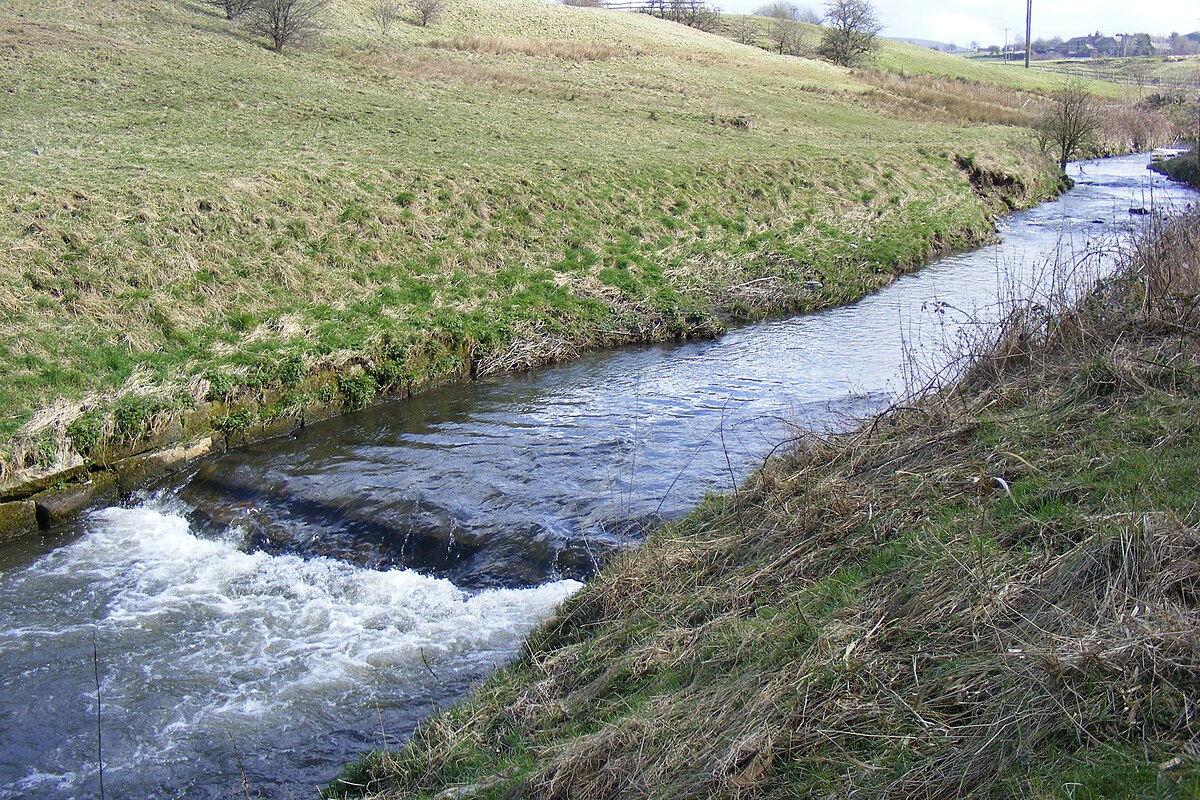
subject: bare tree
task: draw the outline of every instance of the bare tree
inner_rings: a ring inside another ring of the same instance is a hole
[[[1099,127],[1100,117],[1098,110],[1090,94],[1081,82],[1073,81],[1055,93],[1052,101],[1043,112],[1035,125],[1035,132],[1043,151],[1056,159],[1065,175],[1067,163],[1076,156],[1082,154],[1089,143],[1094,139]]]
[[[211,4],[223,11],[227,20],[235,20],[253,7],[255,0],[210,0]]]
[[[741,15],[734,24],[733,31],[735,39],[741,44],[746,45],[754,45],[759,35],[758,27],[755,23],[749,16]]]
[[[315,38],[322,28],[329,0],[256,0],[249,16],[249,25],[251,30],[271,40],[273,49],[279,52],[288,46],[301,45]]]
[[[650,0],[641,8],[641,12],[664,19],[683,24],[707,32],[713,32],[722,26],[721,8],[709,5],[705,0]]]
[[[754,13],[756,16],[769,18],[766,30],[766,35],[774,50],[780,54],[798,54],[803,44],[804,30],[797,22],[799,16],[803,13],[799,6],[782,0],[776,1],[759,7]]]
[[[371,10],[372,20],[378,25],[381,35],[387,36],[396,22],[401,19],[403,10],[399,0],[375,0]]]
[[[824,16],[811,8],[806,6],[799,8],[794,18],[799,22],[815,25],[821,25],[824,21]]]
[[[808,6],[799,6],[785,0],[775,0],[756,9],[754,13],[757,16],[781,19],[785,19],[812,24],[821,24],[823,17]]]
[[[799,54],[803,45],[804,31],[795,21],[789,18],[773,18],[768,25],[767,35],[778,54]]]
[[[412,6],[417,16],[417,22],[422,27],[427,27],[441,17],[444,10],[444,0],[413,0]]]
[[[859,63],[879,48],[877,34],[883,29],[870,0],[829,0],[826,6],[826,17],[829,26],[824,33],[819,51],[822,56],[834,63],[844,66],[852,66]]]
[[[776,0],[776,1],[759,7],[754,11],[755,16],[766,17],[770,18],[792,20],[796,19],[799,12],[799,7],[784,0]]]

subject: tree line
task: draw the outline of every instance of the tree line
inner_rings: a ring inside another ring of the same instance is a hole
[[[878,35],[882,27],[875,10],[869,0],[829,0],[822,15],[809,7],[800,6],[781,0],[776,0],[756,9],[754,16],[768,19],[765,35],[772,51],[786,55],[817,56],[843,66],[855,66],[868,59],[880,46]],[[742,44],[757,44],[762,31],[755,20],[742,16],[734,24],[733,36]],[[817,41],[809,41],[810,26],[825,25]]]

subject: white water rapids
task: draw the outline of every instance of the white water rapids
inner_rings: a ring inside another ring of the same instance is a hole
[[[108,508],[90,515],[85,536],[51,552],[0,587],[0,606],[10,608],[36,597],[43,613],[22,615],[37,623],[0,630],[0,661],[10,666],[4,682],[19,681],[31,671],[61,673],[49,681],[63,690],[19,718],[4,710],[5,728],[28,730],[25,746],[3,756],[26,761],[24,774],[0,796],[23,797],[47,791],[96,796],[95,688],[91,678],[94,633],[101,676],[102,730],[123,732],[104,741],[107,789],[118,797],[126,776],[142,785],[147,770],[163,775],[163,792],[187,794],[187,788],[169,780],[175,764],[195,758],[197,750],[226,750],[227,761],[214,758],[211,768],[227,776],[226,786],[237,786],[239,765],[257,749],[308,735],[319,753],[322,730],[334,727],[368,695],[383,703],[420,699],[443,674],[457,680],[486,673],[509,658],[519,638],[581,584],[565,579],[526,589],[494,589],[468,595],[448,581],[401,569],[378,571],[331,559],[243,552],[237,528],[214,540],[196,536],[175,501],[151,500],[136,508]],[[36,735],[39,711],[52,706],[55,715],[73,720],[66,740],[47,740]],[[92,608],[92,620],[79,620],[79,607]],[[361,731],[379,736],[378,724]]]

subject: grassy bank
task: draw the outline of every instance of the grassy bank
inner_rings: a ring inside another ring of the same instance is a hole
[[[1190,154],[1186,154],[1152,164],[1151,169],[1169,177],[1174,180],[1200,189],[1200,148]]]
[[[1013,316],[954,389],[893,409],[857,433],[825,440],[802,436],[791,455],[771,462],[734,495],[711,498],[690,517],[662,528],[641,548],[608,567],[529,642],[524,656],[460,705],[430,720],[403,750],[373,755],[344,774],[343,790],[378,797],[600,798],[803,797],[1186,798],[1200,793],[1196,699],[1200,690],[1200,361],[1200,216],[1195,212],[1161,229],[1140,248],[1127,273],[1072,310],[1050,314],[1041,306]]]
[[[0,9],[1,198],[7,210],[0,228],[0,485],[54,465],[107,461],[146,446],[217,430],[235,440],[290,429],[318,417],[417,390],[436,381],[568,358],[583,348],[672,337],[713,335],[730,319],[840,304],[877,288],[939,249],[966,245],[989,237],[993,215],[1043,199],[1056,190],[1052,173],[1019,128],[939,110],[824,63],[776,55],[645,16],[507,0],[456,0],[429,29],[402,23],[385,36],[372,28],[366,0],[338,2],[323,37],[311,48],[276,54],[206,5],[185,0],[15,2]]]

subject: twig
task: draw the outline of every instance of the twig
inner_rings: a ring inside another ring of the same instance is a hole
[[[423,648],[419,648],[419,653],[423,664],[427,670],[435,679],[439,679],[439,677],[427,659]]]
[[[105,800],[104,769],[102,741],[101,687],[100,680],[97,633],[94,628],[92,632],[93,646],[93,666],[97,707],[96,719],[97,731],[97,756],[99,772],[99,788],[101,800]]]
[[[242,795],[245,800],[250,800],[248,777],[244,765],[243,759],[230,730],[226,727],[225,731],[233,749],[236,765],[240,774]]]

